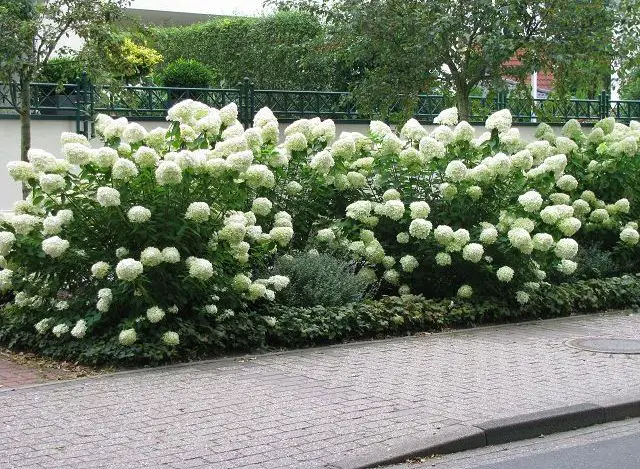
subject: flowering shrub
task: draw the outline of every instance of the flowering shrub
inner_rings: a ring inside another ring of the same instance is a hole
[[[16,204],[15,213],[0,224],[0,291],[15,291],[15,300],[6,309],[6,314],[27,316],[43,339],[53,336],[64,341],[90,341],[107,335],[115,346],[148,346],[170,355],[190,322],[208,324],[213,333],[225,334],[221,326],[258,301],[274,301],[276,292],[288,286],[287,277],[255,278],[279,249],[287,247],[293,236],[291,214],[274,210],[263,192],[271,193],[275,185],[274,173],[261,160],[262,139],[278,140],[278,126],[268,126],[264,132],[246,131],[238,121],[235,104],[219,110],[191,101],[184,101],[169,110],[170,127],[147,131],[138,124],[101,115],[96,119],[96,130],[105,142],[102,148],[91,148],[85,136],[68,133],[61,135],[63,159],[38,149],[29,151],[30,162],[9,163],[10,175],[32,188],[29,198]]]
[[[537,130],[538,140],[525,144],[506,109],[487,118],[485,133],[477,137],[472,126],[458,120],[455,109],[446,110],[435,120],[441,124],[430,133],[412,119],[396,134],[383,122],[372,121],[369,134],[343,133],[337,138],[334,122],[317,118],[292,122],[281,137],[277,120],[266,107],[256,114],[253,128],[243,129],[234,104],[218,110],[187,99],[168,110],[169,127],[148,131],[138,124],[101,115],[96,118],[96,129],[105,146],[92,149],[84,136],[65,132],[61,138],[63,159],[40,150],[29,151],[29,162],[9,163],[9,174],[32,188],[29,198],[16,204],[15,213],[0,225],[0,291],[15,294],[5,312],[17,324],[36,330],[43,344],[63,341],[87,350],[98,338],[117,358],[146,354],[169,357],[178,349],[212,341],[233,348],[278,326],[276,317],[258,315],[262,303],[273,302],[290,281],[272,269],[277,251],[303,247],[352,258],[361,292],[377,289],[398,294],[421,293],[431,297],[456,295],[462,299],[495,295],[526,304],[545,278],[574,274],[582,239],[614,239],[617,251],[630,254],[640,239],[633,202],[637,185],[605,183],[616,167],[615,179],[634,181],[640,129],[636,122],[627,127],[605,118],[586,136],[577,122],[569,121],[558,138],[544,124]]]

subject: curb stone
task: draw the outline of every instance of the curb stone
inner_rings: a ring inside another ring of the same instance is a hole
[[[598,404],[586,403],[526,414],[514,417],[492,420],[471,425],[455,425],[431,437],[423,438],[416,437],[399,439],[385,444],[373,445],[352,456],[325,465],[325,469],[368,469],[393,464],[402,463],[413,457],[427,456],[465,451],[485,446],[499,444],[532,438],[542,435],[566,431],[629,418],[640,417],[640,399],[617,400],[613,399]]]

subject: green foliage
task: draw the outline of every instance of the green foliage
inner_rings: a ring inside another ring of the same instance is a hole
[[[60,57],[49,60],[47,64],[44,65],[38,77],[38,81],[45,83],[66,84],[73,84],[77,82],[83,71],[83,66],[77,58],[73,57]]]
[[[273,273],[287,276],[290,280],[289,286],[278,295],[278,304],[290,306],[308,307],[317,305],[326,306],[338,306],[363,300],[371,290],[371,284],[365,279],[355,274],[355,265],[327,254],[302,253],[294,256],[280,257],[274,267]]]
[[[405,118],[413,113],[415,101],[411,99],[419,92],[437,85],[437,79],[455,91],[460,114],[466,119],[470,112],[468,96],[477,84],[501,81],[505,75],[523,78],[533,70],[553,70],[556,75],[556,85],[567,89],[593,87],[595,80],[608,73],[614,54],[611,47],[613,26],[623,22],[609,0],[564,0],[524,2],[517,0],[482,0],[470,2],[447,0],[378,1],[344,0],[329,2],[322,0],[271,0],[282,9],[307,11],[323,19],[328,25],[328,43],[346,52],[345,58],[359,74],[354,86],[363,107],[371,110],[374,117],[387,117],[393,103],[388,97],[400,94],[407,98],[400,108]],[[505,68],[504,64],[517,53],[522,59],[522,66]],[[638,11],[637,2],[629,1],[628,10]]]
[[[462,328],[480,325],[594,313],[610,309],[638,308],[640,304],[640,280],[632,275],[614,278],[579,281],[557,285],[547,285],[532,295],[531,301],[525,307],[495,299],[467,302],[429,299],[419,296],[383,297],[377,301],[369,300],[342,306],[295,307],[275,304],[259,312],[275,318],[275,327],[267,327],[261,316],[254,313],[240,313],[213,323],[198,321],[181,322],[179,329],[184,340],[175,349],[167,349],[154,344],[136,345],[126,348],[121,347],[113,337],[107,334],[95,338],[88,347],[81,342],[39,336],[32,327],[31,318],[6,311],[0,315],[0,344],[16,350],[31,350],[53,358],[95,365],[113,364],[120,366],[156,365],[171,362],[199,359],[227,353],[262,350],[266,347],[304,347],[349,341],[405,335],[420,332],[436,332],[452,328]]]
[[[309,14],[284,12],[261,18],[226,18],[184,27],[156,29],[153,35],[154,47],[170,62],[181,58],[197,60],[220,72],[220,80],[224,86],[233,87],[245,77],[250,77],[257,87],[272,89],[344,89],[344,83],[334,83],[333,55],[327,52],[323,44],[324,31],[321,24]]]
[[[179,59],[170,63],[165,67],[160,76],[161,84],[166,87],[189,88],[206,88],[216,83],[216,72],[202,63],[192,59]]]

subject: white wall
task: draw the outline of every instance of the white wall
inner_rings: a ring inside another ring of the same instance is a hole
[[[13,181],[7,174],[6,167],[7,162],[20,159],[20,120],[8,119],[0,119],[0,126],[0,181],[0,212],[12,209],[14,202],[21,198],[21,185]],[[75,131],[75,120],[32,120],[32,147],[43,149],[59,156],[60,152],[59,136],[64,131]],[[337,124],[337,130],[338,136],[342,131],[367,133],[369,124]],[[520,127],[522,137],[526,142],[534,139],[533,134],[535,126]],[[159,126],[167,127],[168,123],[164,121],[142,121],[142,125],[149,130]],[[481,126],[473,126],[476,130],[476,135],[480,135],[485,129]],[[281,131],[289,124],[281,124]],[[427,130],[432,130],[435,126],[426,126]],[[99,142],[95,141],[93,146],[98,146]]]

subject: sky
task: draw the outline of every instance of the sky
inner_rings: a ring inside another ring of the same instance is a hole
[[[262,5],[264,0],[178,0],[133,0],[130,6],[133,8],[172,11],[180,11],[194,13],[217,14],[222,14],[231,15],[235,14],[244,15],[257,15],[261,14],[263,10]]]

